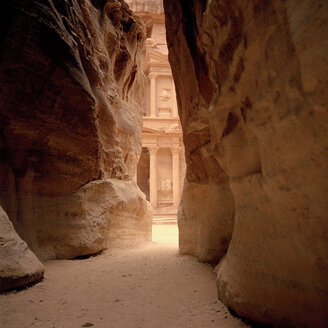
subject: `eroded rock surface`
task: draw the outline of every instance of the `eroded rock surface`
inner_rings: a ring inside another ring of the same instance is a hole
[[[231,186],[217,191],[225,200],[228,188],[232,191],[235,207],[235,221],[232,237],[227,254],[220,264],[217,279],[219,297],[238,314],[260,323],[284,327],[327,327],[328,289],[327,271],[328,265],[327,223],[328,185],[327,167],[328,159],[328,126],[327,107],[328,45],[327,40],[328,26],[325,22],[328,12],[327,1],[251,1],[174,1],[164,0],[168,38],[169,55],[176,86],[179,111],[184,132],[187,161],[187,181],[207,186],[209,179],[220,178]],[[220,215],[219,204],[216,210],[191,221],[188,229],[182,226],[182,249],[189,248],[190,231]],[[190,190],[186,187],[182,209],[191,207],[188,201]],[[198,200],[199,212],[207,213],[206,202]],[[178,220],[188,221],[188,209]],[[221,201],[223,208],[232,202]],[[222,238],[218,233],[217,242]]]
[[[196,45],[198,41],[196,33],[197,27],[192,19],[193,10],[190,6],[189,11],[178,3],[165,4],[167,8],[166,16],[170,16],[166,22],[168,37],[169,56],[176,86],[178,107],[182,126],[186,160],[187,167],[183,194],[178,216],[180,253],[195,255],[202,261],[215,262],[221,259],[226,252],[231,238],[235,208],[233,196],[229,186],[229,177],[215,157],[211,149],[211,128],[208,107],[213,88],[208,76],[208,69],[205,62],[205,58]],[[202,14],[201,7],[196,5],[195,9],[198,14]]]
[[[57,258],[66,258],[100,251],[113,241],[113,235],[118,240],[131,232],[121,230],[120,226],[139,227],[136,236],[149,240],[151,233],[151,217],[146,200],[132,180],[141,149],[140,139],[142,120],[143,85],[144,81],[140,65],[139,54],[145,36],[140,18],[134,16],[124,1],[102,1],[76,0],[34,1],[6,1],[1,3],[1,19],[5,26],[1,31],[0,77],[1,81],[0,104],[1,126],[0,201],[20,236],[26,241],[33,251],[44,259]],[[128,197],[117,190],[128,189]]]
[[[15,231],[13,226],[4,210],[0,206],[0,291],[4,291],[24,286],[42,279],[44,271],[44,267],[28,247],[26,243],[21,239]]]
[[[216,263],[225,255],[230,242],[233,227],[234,203],[228,183],[217,184],[212,182],[204,184],[190,182],[186,179],[184,185],[182,200],[178,213],[179,233],[179,252],[183,254],[188,254],[195,255],[200,261]]]

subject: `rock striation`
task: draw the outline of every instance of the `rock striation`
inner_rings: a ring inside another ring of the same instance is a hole
[[[90,0],[28,1],[14,1],[1,2],[1,20],[5,26],[0,33],[0,77],[1,81],[0,100],[0,203],[6,211],[16,230],[34,252],[42,259],[67,258],[99,252],[115,243],[133,236],[134,241],[149,240],[151,235],[151,216],[150,207],[144,196],[132,180],[141,150],[141,138],[143,91],[144,80],[139,57],[144,41],[144,28],[139,18],[133,14],[124,1],[113,0],[105,1]]]
[[[0,206],[0,292],[24,286],[43,279],[44,267],[37,258],[30,250],[25,242],[21,240],[15,231],[13,226],[4,210]]]
[[[186,185],[180,210],[179,220],[181,251],[199,256],[199,251],[222,240],[219,230],[204,239],[192,240],[200,226],[216,224],[230,213],[234,212],[234,226],[228,251],[219,265],[217,282],[219,298],[238,314],[259,323],[282,327],[327,327],[328,281],[327,204],[328,186],[327,165],[328,161],[327,110],[328,98],[326,90],[328,85],[327,41],[328,25],[324,22],[328,12],[327,2],[322,0],[286,1],[224,1],[212,0],[174,1],[164,0],[169,55],[176,87],[179,112],[183,128],[187,165]],[[204,189],[208,189],[207,201],[203,201]],[[207,203],[212,201],[216,204],[211,210]],[[217,249],[218,258],[222,256],[221,250]],[[209,191],[214,182],[216,187]]]

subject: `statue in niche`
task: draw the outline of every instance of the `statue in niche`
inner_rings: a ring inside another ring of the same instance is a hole
[[[172,183],[170,179],[166,178],[165,180],[164,178],[161,182],[161,190],[164,192],[171,191],[172,189]]]
[[[172,202],[172,182],[170,179],[166,178],[165,178],[161,180],[159,194],[159,200],[162,204],[166,204],[166,207],[168,203]]]
[[[167,102],[170,98],[170,88],[163,88],[161,93],[159,97],[162,103],[163,103]]]

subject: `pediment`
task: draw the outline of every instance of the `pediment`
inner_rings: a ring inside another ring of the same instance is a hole
[[[145,134],[151,135],[154,134],[158,135],[161,134],[181,134],[182,132],[178,122],[176,122],[168,126],[159,128],[158,130],[147,127],[144,126],[142,129],[142,133]]]
[[[156,65],[162,66],[164,65],[169,67],[168,56],[157,51],[153,49],[149,49],[151,50],[147,50],[146,59],[146,60],[147,65],[158,66]]]
[[[142,129],[142,133],[149,134],[157,134],[162,132],[163,131],[153,129],[148,127],[143,127]]]
[[[152,59],[154,59],[158,61],[162,61],[167,62],[168,60],[168,55],[167,55],[155,50],[156,49],[148,49],[147,51],[147,55]]]

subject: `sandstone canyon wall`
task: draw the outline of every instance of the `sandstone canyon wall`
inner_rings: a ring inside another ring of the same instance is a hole
[[[141,150],[142,94],[144,80],[140,65],[139,55],[144,39],[143,27],[139,18],[134,15],[123,1],[71,0],[23,1],[1,1],[0,62],[0,154],[0,202],[20,235],[41,259],[68,258],[95,253],[119,242],[149,240],[151,236],[151,214],[150,207],[143,194],[132,179]]]
[[[229,186],[229,177],[211,150],[211,128],[208,109],[213,87],[208,75],[208,70],[203,53],[197,47],[198,38],[196,34],[197,24],[193,15],[194,9],[192,3],[190,8],[184,8],[182,4],[170,4],[163,2],[166,6],[166,25],[170,60],[176,87],[178,105],[180,118],[183,130],[183,135],[187,168],[182,199],[178,214],[179,232],[179,243],[180,253],[195,255],[200,261],[217,262],[223,257],[226,252],[231,239],[235,209],[234,198]],[[202,6],[195,4],[196,13],[202,16]]]
[[[328,179],[327,173],[328,153],[327,81],[328,71],[328,26],[325,21],[328,14],[328,3],[322,0],[255,1],[207,0],[177,1],[164,0],[169,54],[177,91],[179,112],[184,132],[187,166],[186,183],[179,218],[181,252],[200,256],[210,244],[213,250],[216,242],[218,258],[222,256],[222,235],[220,231],[206,230],[210,235],[198,240],[192,237],[212,221],[218,226],[218,222],[234,216],[234,226],[228,250],[218,268],[217,286],[219,298],[240,315],[259,323],[282,327],[328,327],[328,245],[327,241]]]

